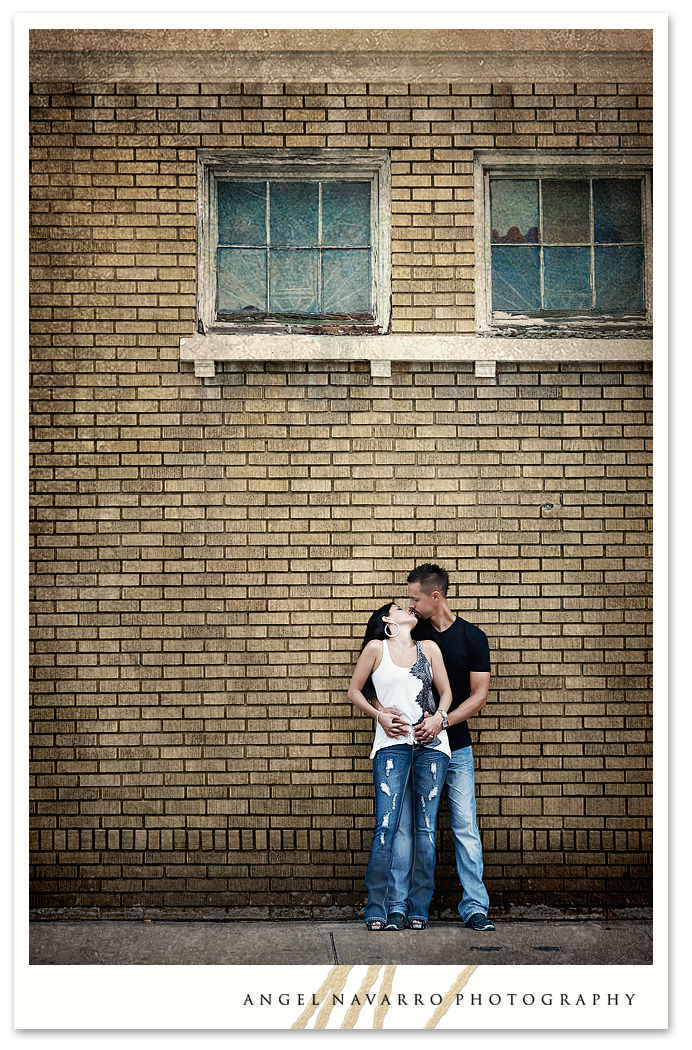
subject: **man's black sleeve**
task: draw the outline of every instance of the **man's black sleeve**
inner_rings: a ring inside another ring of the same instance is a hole
[[[484,632],[478,629],[473,647],[471,663],[469,670],[480,672],[490,672],[491,668],[490,663],[490,655],[488,639]]]

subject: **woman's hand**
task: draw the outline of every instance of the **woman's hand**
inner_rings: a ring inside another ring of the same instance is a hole
[[[384,731],[387,736],[393,738],[397,738],[401,736],[407,736],[411,728],[411,724],[405,720],[404,716],[395,708],[385,708],[380,711],[378,720]]]
[[[414,730],[414,738],[419,743],[426,744],[431,742],[440,732],[442,728],[442,720],[441,715],[437,712],[432,715],[425,711],[423,722],[417,725]]]

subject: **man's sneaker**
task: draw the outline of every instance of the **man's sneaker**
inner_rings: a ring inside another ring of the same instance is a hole
[[[477,932],[488,932],[496,930],[493,922],[481,913],[476,913],[469,918],[465,924],[466,928],[472,929]]]
[[[405,928],[407,919],[404,914],[397,912],[388,913],[386,924],[384,928],[387,931],[393,930],[396,931],[400,931]]]

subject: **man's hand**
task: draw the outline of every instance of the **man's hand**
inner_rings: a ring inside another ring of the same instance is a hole
[[[408,735],[411,725],[396,708],[384,708],[380,710],[379,723],[388,737],[395,738]]]
[[[439,734],[442,729],[442,718],[439,713],[431,714],[424,712],[424,722],[418,724],[414,729],[414,737],[417,742],[424,744],[429,743]]]

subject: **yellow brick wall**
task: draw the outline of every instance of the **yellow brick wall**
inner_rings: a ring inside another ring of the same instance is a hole
[[[472,363],[394,363],[391,383],[371,379],[366,363],[225,364],[207,381],[179,361],[179,339],[195,328],[195,149],[219,147],[383,147],[391,150],[393,194],[393,331],[425,333],[473,332],[473,147],[574,148],[650,146],[649,84],[436,84],[35,84],[32,96],[32,905],[37,911],[85,915],[173,914],[261,916],[356,914],[364,902],[363,878],[373,814],[368,747],[373,727],[346,702],[345,691],[368,613],[387,597],[402,597],[407,570],[420,560],[438,560],[453,573],[452,606],[488,633],[493,663],[490,703],[472,723],[487,880],[493,906],[515,912],[537,904],[571,912],[598,908],[617,913],[648,903],[650,884],[650,366],[643,363],[499,364],[497,381],[475,378]],[[443,804],[435,913],[453,912],[458,897],[452,846]]]

